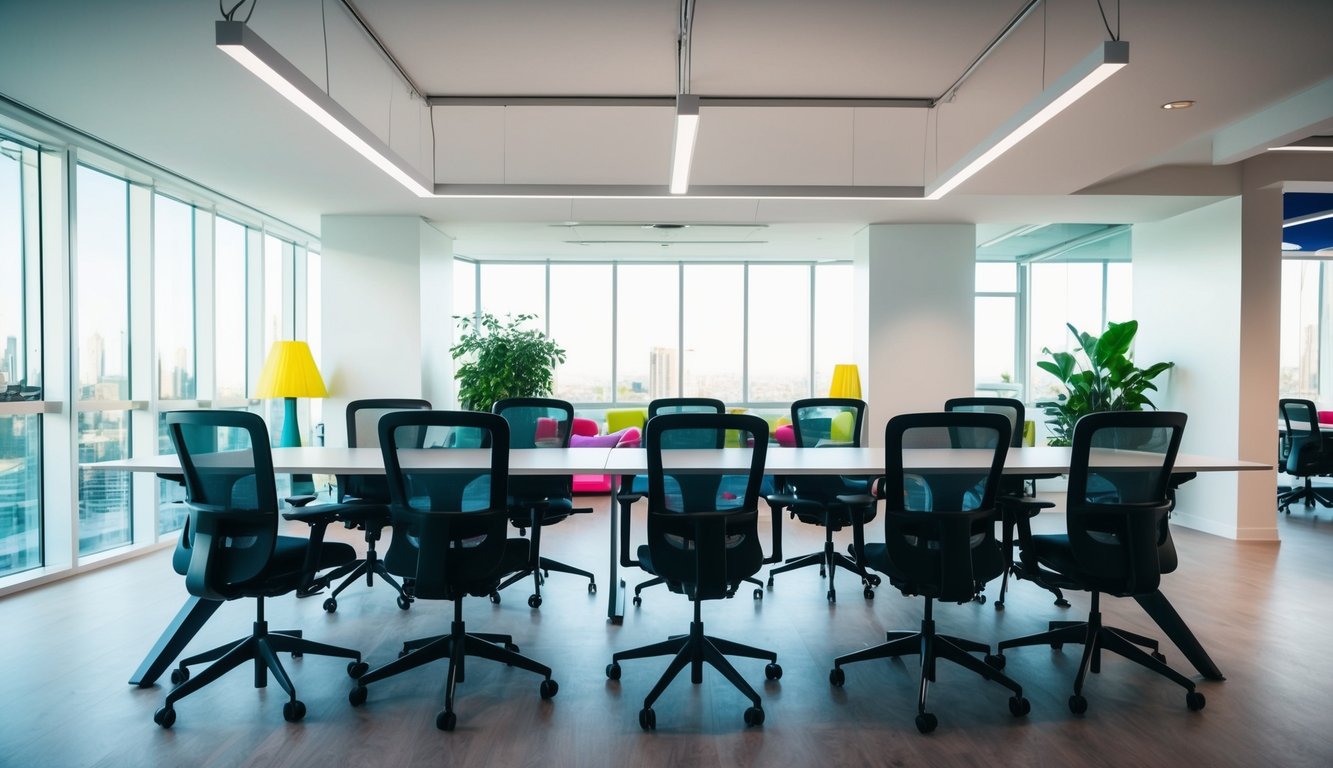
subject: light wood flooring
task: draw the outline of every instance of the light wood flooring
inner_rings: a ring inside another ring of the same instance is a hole
[[[827,683],[832,657],[881,641],[885,630],[918,627],[922,603],[883,586],[873,602],[861,597],[858,579],[838,573],[839,602],[825,602],[825,582],[813,568],[781,575],[760,602],[745,590],[733,599],[704,605],[707,632],[776,650],[785,673],[780,682],[763,682],[763,662],[740,660],[737,666],[762,695],[768,720],[760,729],[742,725],[746,700],[711,670],[697,687],[682,674],[657,704],[658,731],[641,732],[636,715],[666,659],[625,662],[622,681],[609,682],[603,672],[611,653],[687,631],[690,607],[684,597],[653,587],[620,627],[606,623],[604,593],[588,596],[583,580],[553,573],[540,610],[527,608],[528,584],[507,589],[499,606],[477,598],[464,605],[469,630],[511,633],[525,654],[552,666],[561,690],[552,701],[540,700],[536,674],[471,660],[456,703],[458,729],[446,734],[433,726],[443,698],[443,661],[371,686],[365,706],[350,707],[344,661],[315,657],[285,662],[309,713],[298,725],[281,719],[282,689],[255,690],[248,669],[237,670],[178,704],[175,728],[163,730],[151,721],[168,683],[141,690],[125,682],[187,595],[165,551],[0,600],[0,766],[569,766],[1023,765],[1028,766],[1333,766],[1333,514],[1300,511],[1280,521],[1281,544],[1244,544],[1176,528],[1182,567],[1164,580],[1164,590],[1228,678],[1200,683],[1207,708],[1188,712],[1183,688],[1109,654],[1087,687],[1088,713],[1073,717],[1066,704],[1081,647],[1015,649],[1006,672],[1023,685],[1033,709],[1026,719],[1009,716],[1006,690],[942,661],[930,701],[940,728],[926,737],[913,728],[918,671],[915,657],[847,666],[844,689]],[[309,638],[359,648],[372,666],[390,661],[404,640],[447,631],[452,605],[424,600],[401,612],[388,589],[359,585],[344,591],[337,614],[325,614],[316,599],[277,598],[268,603],[272,627],[302,627]],[[1072,609],[1055,608],[1046,592],[1020,581],[1002,613],[989,603],[937,606],[939,631],[989,642],[1039,631],[1049,619],[1085,616],[1087,595],[1072,594]],[[548,529],[542,540],[549,555],[594,570],[604,587],[607,499],[589,497],[599,511]],[[240,600],[220,609],[190,648],[202,649],[249,631],[254,603]],[[1106,599],[1106,623],[1160,637],[1133,601]],[[821,546],[820,529],[785,521],[785,554],[797,555]],[[1163,642],[1169,663],[1197,678],[1175,647]],[[1064,517],[1052,513],[1042,526],[1060,528]]]

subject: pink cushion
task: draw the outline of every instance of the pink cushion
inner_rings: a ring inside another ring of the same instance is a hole
[[[593,436],[598,434],[600,430],[597,422],[591,419],[580,417],[574,417],[572,427],[572,436]]]
[[[553,439],[557,437],[557,420],[547,417],[538,417],[536,424],[535,438],[537,441]]]
[[[793,425],[787,424],[778,427],[774,432],[774,437],[780,446],[785,447],[796,447]]]
[[[1320,423],[1333,423],[1333,411],[1328,411],[1322,410],[1317,412],[1317,418]]]

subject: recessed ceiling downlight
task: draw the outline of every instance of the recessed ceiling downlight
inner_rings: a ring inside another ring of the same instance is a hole
[[[1175,100],[1162,104],[1160,108],[1167,110],[1173,110],[1186,109],[1191,107],[1195,104],[1195,100]]]

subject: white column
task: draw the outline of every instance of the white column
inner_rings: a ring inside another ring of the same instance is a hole
[[[868,404],[866,435],[868,444],[881,445],[884,423],[894,414],[942,409],[945,399],[974,393],[975,226],[970,224],[948,225],[905,225],[871,225],[856,235],[854,254],[856,357],[861,373],[864,396]]]
[[[1140,325],[1134,356],[1143,362],[1174,361],[1165,393],[1154,401],[1162,408],[1183,411],[1189,416],[1181,451],[1274,463],[1276,459],[1276,434],[1282,202],[1280,187],[1246,189],[1243,198],[1233,198],[1156,223],[1135,225],[1133,232],[1134,314]],[[1235,539],[1275,541],[1275,472],[1204,473],[1181,488],[1174,523]]]
[[[450,241],[416,216],[324,216],[321,223],[322,271],[322,359],[318,362],[331,395],[324,405],[327,446],[346,445],[344,410],[350,400],[373,397],[427,397],[439,407],[447,405],[452,373],[447,351],[452,339],[452,321],[444,322],[452,313],[452,254]]]

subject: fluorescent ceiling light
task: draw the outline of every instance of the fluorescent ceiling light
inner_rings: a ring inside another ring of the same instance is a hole
[[[957,187],[1127,64],[1129,47],[1127,41],[1105,41],[1086,58],[1043,92],[954,165],[935,182],[927,187],[926,199],[937,200]]]
[[[688,189],[692,157],[697,136],[699,117],[699,100],[697,96],[679,95],[677,98],[671,174],[669,190],[672,195],[683,195]]]
[[[216,21],[216,46],[235,60],[345,143],[419,197],[433,197],[431,187],[412,171],[408,163],[398,156],[374,134],[331,98],[312,81],[259,37],[241,21]]]
[[[1268,151],[1325,152],[1333,152],[1333,137],[1325,136],[1316,136],[1293,142],[1285,146],[1269,147]]]
[[[1293,217],[1284,221],[1282,226],[1285,228],[1293,227],[1329,219],[1333,219],[1333,210],[1325,210]]]

